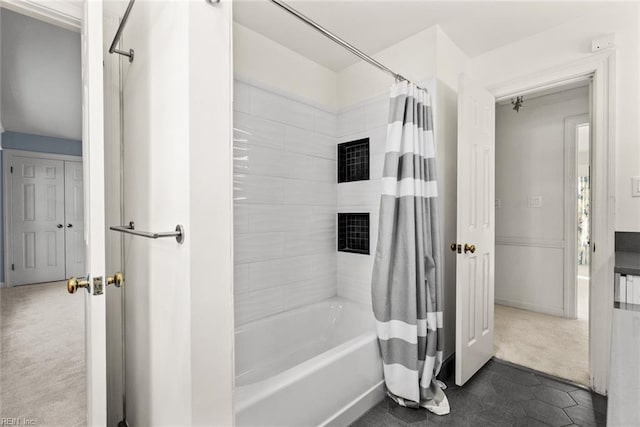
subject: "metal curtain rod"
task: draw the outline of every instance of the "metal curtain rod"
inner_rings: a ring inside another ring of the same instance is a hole
[[[287,4],[280,0],[269,0],[273,3],[294,16],[331,40],[345,48],[358,57],[394,77],[398,81],[405,81],[410,82],[407,78],[393,71],[357,48],[339,37],[311,19]]]
[[[117,53],[117,54],[129,57],[129,62],[132,62],[134,59],[134,50],[130,48],[128,52],[122,50],[116,49],[122,35],[122,32],[125,26],[134,3],[135,3],[135,0],[130,0],[128,5],[123,16],[114,38],[109,49],[109,54]]]
[[[114,38],[110,46],[109,51],[110,54],[116,53],[117,54],[129,57],[129,62],[133,62],[134,58],[134,50],[130,48],[128,52],[122,50],[116,49],[122,35],[123,30],[125,26],[132,8],[136,0],[130,0],[128,5],[123,16]],[[218,4],[221,0],[204,0],[208,3],[213,5]]]

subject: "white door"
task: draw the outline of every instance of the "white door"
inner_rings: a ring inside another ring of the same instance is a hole
[[[106,426],[106,318],[105,293],[95,286],[95,278],[105,278],[105,219],[104,168],[104,124],[103,101],[103,5],[102,1],[84,0],[82,43],[83,122],[83,166],[85,237],[86,253],[85,273],[89,276],[91,284],[90,292],[78,291],[85,297],[85,333],[87,393],[87,426]],[[73,298],[82,297],[77,294],[68,296]]]
[[[494,292],[495,214],[495,99],[488,91],[462,74],[459,81],[458,105],[457,204],[456,316],[456,384],[462,385],[474,375],[494,354],[493,340],[494,332]]]
[[[64,161],[65,174],[64,187],[65,199],[64,207],[65,229],[65,253],[66,275],[69,277],[81,277],[85,275],[84,213],[83,174],[83,169],[82,162]]]
[[[11,198],[10,220],[12,224],[10,267],[11,285],[17,285],[65,280],[64,233],[64,161],[29,157],[13,156],[10,164]]]

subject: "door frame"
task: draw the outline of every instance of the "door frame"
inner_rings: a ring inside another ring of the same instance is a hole
[[[104,142],[103,25],[102,2],[94,0],[85,0],[74,2],[52,2],[45,0],[1,0],[1,7],[65,28],[81,33],[82,75],[83,95],[82,99],[83,133],[83,161],[85,228],[85,238],[87,242],[87,255],[86,268],[94,278],[104,276],[105,271],[104,224],[104,206],[100,209],[92,209],[93,200],[104,200]],[[95,288],[90,284],[91,292],[83,292],[85,311],[85,350],[87,399],[86,408],[87,424],[94,426],[106,426],[107,401],[106,396],[106,307],[104,294],[94,294]],[[89,156],[89,147],[94,154]]]
[[[613,300],[612,284],[614,276],[615,190],[614,162],[615,158],[615,47],[606,51],[594,54],[579,60],[540,71],[492,86],[488,89],[500,100],[527,93],[562,85],[589,75],[593,75],[591,95],[591,214],[591,237],[589,345],[589,359],[590,385],[593,390],[601,394],[607,394],[608,386]]]
[[[82,2],[48,2],[45,0],[2,0],[2,7],[27,16],[67,29],[77,32],[80,32],[82,25],[83,7]]]
[[[3,173],[3,220],[4,246],[3,244],[4,256],[4,264],[5,280],[1,287],[14,287],[13,278],[9,267],[11,263],[10,260],[13,248],[13,242],[11,238],[13,230],[13,225],[11,220],[12,196],[11,185],[12,187],[12,175],[10,172],[10,165],[15,157],[28,157],[41,159],[52,160],[83,162],[82,156],[56,154],[12,149],[3,149],[2,163]]]
[[[565,194],[564,207],[565,211],[564,226],[565,230],[564,271],[564,316],[571,319],[577,319],[577,302],[578,298],[577,287],[577,275],[578,271],[577,256],[577,237],[578,215],[577,186],[579,148],[577,144],[577,127],[587,122],[591,128],[591,121],[588,113],[566,117],[564,121],[565,167]],[[591,137],[589,143],[589,152],[591,152]],[[591,166],[591,158],[588,165]]]

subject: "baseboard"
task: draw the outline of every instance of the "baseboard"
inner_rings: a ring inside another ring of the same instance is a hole
[[[385,398],[386,392],[384,381],[381,381],[359,396],[340,410],[334,415],[324,422],[319,425],[322,427],[342,427],[347,426],[359,418],[365,413]]]
[[[495,298],[495,304],[516,308],[534,312],[556,316],[561,317],[566,317],[563,309],[557,309],[541,306],[535,304],[531,304],[514,301]]]
[[[5,282],[0,282],[0,288],[10,287],[5,283]]]
[[[437,377],[440,381],[450,378],[452,378],[455,372],[455,352],[451,354],[443,361],[441,369]]]

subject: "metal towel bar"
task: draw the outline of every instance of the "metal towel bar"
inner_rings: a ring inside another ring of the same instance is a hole
[[[170,237],[175,237],[177,242],[181,244],[184,242],[185,236],[185,231],[183,226],[179,224],[175,226],[175,231],[167,232],[151,232],[136,230],[135,228],[135,224],[132,220],[129,225],[123,226],[110,226],[109,229],[111,230],[143,237],[154,239]]]

